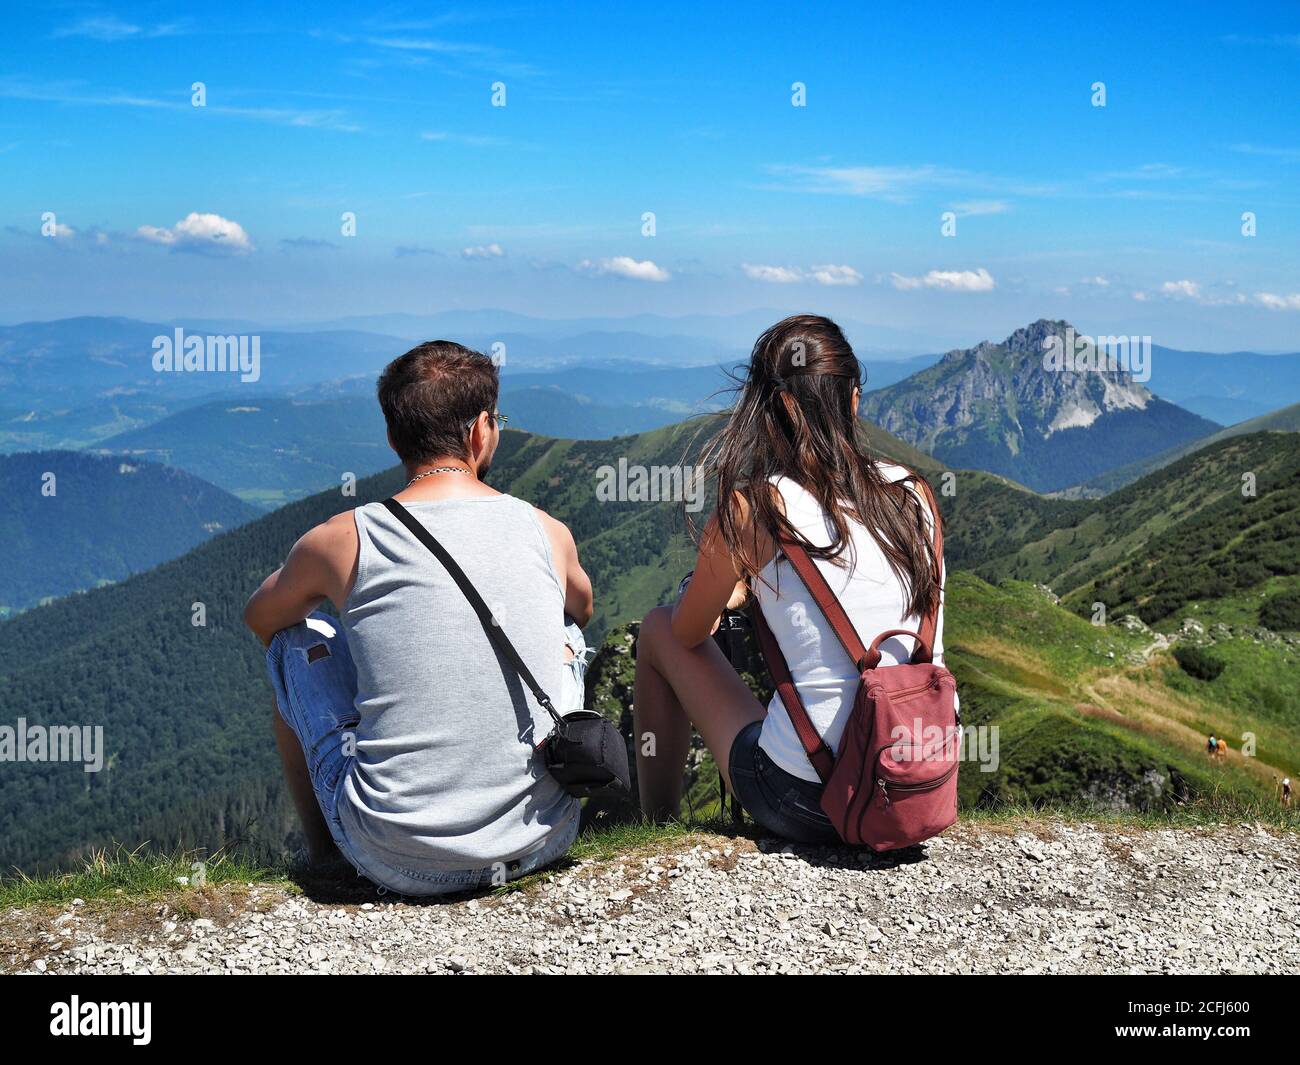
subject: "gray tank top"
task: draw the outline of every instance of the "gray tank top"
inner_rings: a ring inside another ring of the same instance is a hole
[[[356,580],[342,616],[358,677],[356,761],[339,794],[339,818],[350,843],[392,867],[419,873],[485,868],[534,853],[577,818],[578,804],[548,774],[533,746],[551,730],[551,720],[506,661],[499,656],[467,600],[437,559],[378,502],[354,510],[359,546]],[[553,566],[548,539],[531,505],[509,495],[409,503],[408,508],[460,563],[545,691],[555,694],[561,687],[564,594]]]

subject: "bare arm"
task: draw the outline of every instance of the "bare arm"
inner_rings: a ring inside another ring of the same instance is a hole
[[[575,541],[568,527],[540,510],[536,510],[550,544],[552,558],[564,592],[564,610],[581,628],[589,623],[594,613],[594,597],[592,583],[580,564]]]
[[[702,536],[696,566],[690,582],[673,610],[672,631],[679,643],[688,648],[700,646],[718,627],[724,608],[737,609],[746,601],[748,591],[729,550],[718,532],[717,520],[715,516],[709,519]],[[759,561],[765,564],[775,553],[775,545],[765,533],[758,533],[755,539]],[[743,518],[748,519],[750,510],[743,498],[739,498]],[[755,536],[752,528],[742,527],[741,536]]]
[[[332,600],[340,610],[355,576],[356,556],[356,535],[351,512],[345,512],[312,529],[297,541],[283,565],[268,577],[249,599],[244,612],[245,625],[267,646],[278,631],[303,621],[325,600]]]

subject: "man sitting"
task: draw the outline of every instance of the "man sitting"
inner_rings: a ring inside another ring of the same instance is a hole
[[[311,861],[323,860],[337,849],[363,874],[383,888],[414,896],[463,891],[521,876],[562,857],[578,833],[579,803],[560,788],[533,749],[551,730],[551,720],[491,642],[471,605],[438,560],[379,502],[341,513],[307,532],[247,603],[244,622],[269,647],[267,660],[277,699],[276,734],[290,792],[303,824]],[[459,563],[561,714],[581,704],[585,651],[580,629],[593,615],[592,589],[566,525],[483,483],[500,439],[497,367],[485,356],[448,341],[423,343],[392,362],[379,378],[378,395],[392,447],[405,467],[408,484],[395,496]],[[329,599],[342,625],[316,608]]]

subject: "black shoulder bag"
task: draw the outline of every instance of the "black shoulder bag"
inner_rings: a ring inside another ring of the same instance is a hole
[[[595,711],[577,710],[562,716],[555,709],[551,699],[541,688],[479,593],[458,564],[434,536],[396,500],[390,497],[382,503],[441,563],[474,609],[488,637],[515,670],[553,720],[555,729],[535,748],[542,751],[546,768],[569,795],[580,797],[631,791],[626,742],[613,724]]]

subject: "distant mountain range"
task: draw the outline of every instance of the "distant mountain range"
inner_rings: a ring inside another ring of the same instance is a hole
[[[1040,492],[1064,489],[1121,464],[1209,434],[1219,426],[1159,398],[1124,369],[1053,369],[1044,366],[1050,342],[1073,343],[1073,328],[1066,322],[1041,320],[1019,330],[1000,343],[985,342],[968,349],[950,352],[938,363],[901,382],[864,396],[862,415],[955,468],[980,469],[1008,476]]]
[[[387,445],[385,424],[370,380],[364,390],[341,389],[331,398],[310,399],[248,396],[195,404],[151,424],[109,437],[90,448],[92,452],[122,453],[184,469],[265,510],[343,483],[345,476],[364,477],[395,465],[396,457]],[[678,421],[692,409],[685,403],[666,400],[637,403],[603,404],[573,395],[555,385],[536,385],[502,393],[498,405],[513,427],[545,435],[584,439],[602,439],[643,432]]]
[[[589,353],[589,357],[643,358],[652,353],[655,362],[679,364],[691,361],[728,361],[747,358],[755,339],[772,324],[789,314],[808,311],[807,306],[782,309],[753,310],[727,315],[694,314],[678,316],[640,314],[618,317],[588,317],[573,319],[551,319],[494,309],[444,311],[431,314],[380,314],[348,317],[318,322],[276,323],[271,327],[281,330],[362,330],[413,339],[444,337],[461,340],[472,337],[500,339],[507,334],[526,338],[539,345],[554,345],[552,354],[562,354],[565,340],[578,348],[587,342],[583,338],[622,338],[638,347],[640,356],[621,349],[625,341],[614,341]],[[943,329],[902,329],[843,318],[837,319],[861,358],[898,360],[927,354],[956,342],[960,334]],[[582,351],[564,353],[583,357]]]
[[[1179,350],[1153,345],[1148,387],[1163,398],[1220,424],[1229,425],[1264,415],[1282,406],[1300,402],[1300,355],[1239,352],[1221,354]]]
[[[719,316],[601,318],[550,320],[486,310],[446,312],[429,316],[377,316],[304,326],[301,333],[230,321],[144,322],[119,318],[78,318],[0,327],[0,453],[37,449],[117,446],[119,436],[159,425],[156,437],[125,437],[129,446],[180,456],[183,452],[156,438],[170,430],[165,421],[201,405],[371,397],[378,370],[417,337],[454,336],[503,357],[503,394],[541,390],[512,403],[517,425],[540,432],[593,439],[646,430],[729,402],[727,370],[743,363],[753,336],[769,322],[772,311]],[[1054,397],[1028,394],[1041,387],[1030,363],[1000,369],[1001,385],[990,385],[990,343],[946,355],[881,356],[908,352],[901,338],[849,320],[845,324],[863,357],[867,381],[866,413],[956,466],[981,466],[1042,488],[1068,489],[1127,463],[1207,435],[1218,425],[1189,420],[1127,385],[1101,398],[1102,430],[1124,424],[1106,447],[1080,447],[1077,435],[1034,424],[1040,405],[1052,406]],[[1300,398],[1300,355],[1211,354],[1155,348],[1147,387],[1161,399],[1184,399],[1192,412],[1217,414],[1223,424]],[[262,358],[257,382],[241,382],[231,373],[157,373],[152,366],[153,344],[179,327],[188,335],[256,334]],[[296,497],[333,482],[305,476],[302,450],[292,443],[271,456],[264,476],[216,481],[264,505]],[[953,425],[937,420],[933,406],[950,388],[937,382],[963,376],[973,365],[990,394],[977,397],[973,377],[951,395]],[[1135,418],[1107,407],[1122,391],[1147,403]],[[376,469],[361,452],[341,465],[346,469]],[[336,436],[349,439],[348,414]],[[1016,425],[1007,421],[1010,404],[1016,407]]]
[[[123,396],[142,397],[164,405],[226,392],[284,392],[311,382],[374,371],[404,349],[399,339],[360,332],[257,333],[259,357],[257,380],[243,383],[234,371],[160,372],[154,368],[155,344],[160,337],[174,342],[178,328],[183,336],[207,337],[212,331],[120,318],[87,317],[0,327],[0,389],[5,407],[42,411],[78,408]],[[241,335],[235,330],[218,335]]]
[[[228,493],[184,471],[124,456],[95,456],[73,452],[47,451],[0,456],[0,542],[4,542],[4,566],[0,568],[0,617],[31,607],[44,600],[122,580],[144,571],[257,516],[259,512]]]

